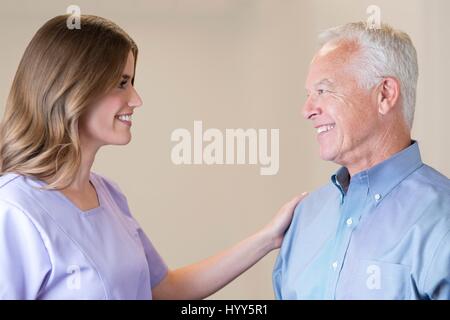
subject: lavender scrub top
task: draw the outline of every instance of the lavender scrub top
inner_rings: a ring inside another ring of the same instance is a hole
[[[81,211],[59,191],[37,189],[46,185],[45,182],[16,174],[6,174],[0,177],[0,299],[152,299],[151,289],[166,276],[168,268],[136,221],[132,217],[125,197],[114,183],[92,172],[90,180],[96,189],[100,206],[87,211]]]

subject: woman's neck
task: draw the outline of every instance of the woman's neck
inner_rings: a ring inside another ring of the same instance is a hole
[[[95,156],[99,148],[96,147],[82,146],[81,151],[81,161],[79,169],[77,174],[72,182],[69,186],[65,188],[76,192],[80,192],[84,190],[87,190],[91,188],[90,183],[90,174],[95,158]]]

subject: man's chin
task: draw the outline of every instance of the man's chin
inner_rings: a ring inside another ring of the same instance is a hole
[[[320,159],[324,161],[334,161],[336,155],[328,150],[320,150],[319,155]]]

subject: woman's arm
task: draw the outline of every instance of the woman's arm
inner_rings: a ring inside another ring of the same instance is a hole
[[[153,299],[203,299],[214,293],[229,283],[252,266],[268,253],[273,250],[280,247],[285,233],[292,219],[293,213],[297,203],[305,197],[306,193],[294,198],[283,206],[274,217],[266,226],[256,233],[228,249],[204,260],[175,270],[170,270],[165,278],[152,290]]]

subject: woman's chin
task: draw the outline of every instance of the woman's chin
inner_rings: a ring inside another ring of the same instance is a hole
[[[113,145],[126,145],[130,143],[132,136],[131,138],[131,134],[127,135],[129,136],[123,136],[119,138],[116,139],[109,144]]]

